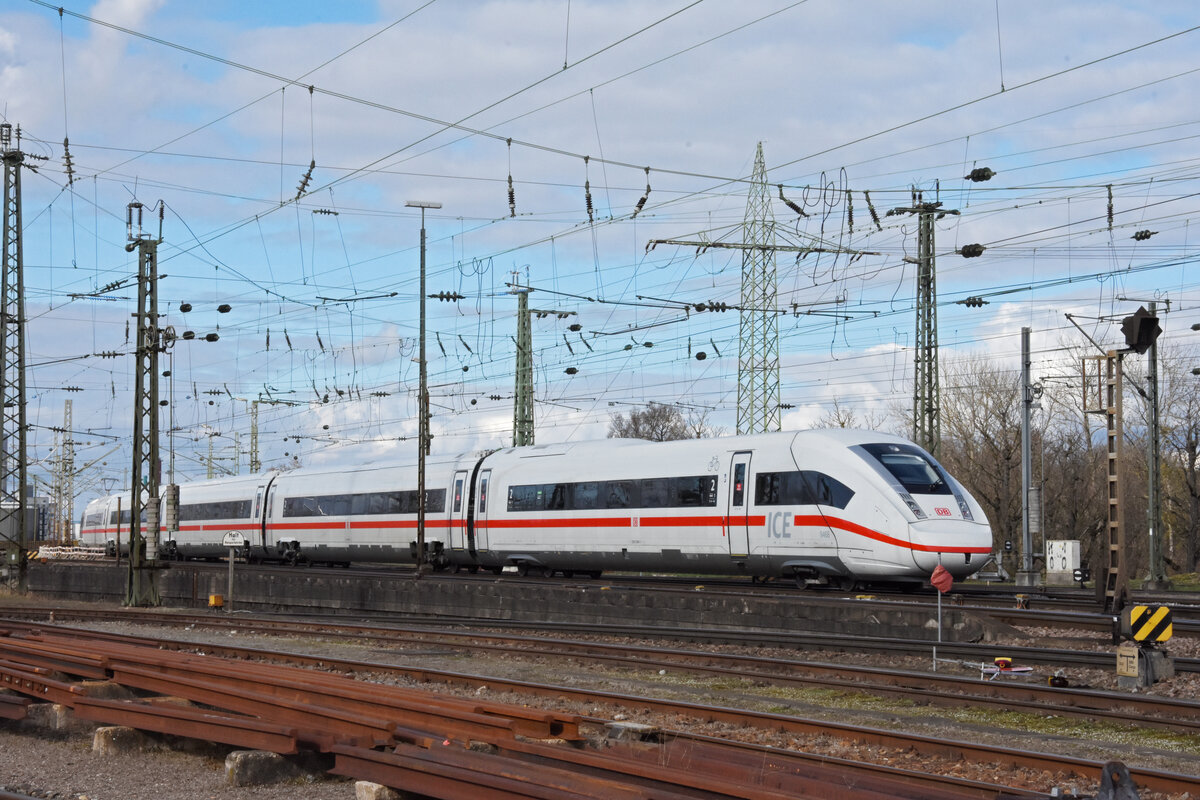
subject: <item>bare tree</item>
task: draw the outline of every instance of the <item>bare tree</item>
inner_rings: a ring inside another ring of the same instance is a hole
[[[1159,345],[1160,440],[1162,485],[1161,498],[1166,546],[1163,551],[1170,554],[1172,565],[1180,572],[1195,572],[1200,554],[1200,380],[1191,374],[1191,368],[1200,361],[1200,354],[1193,348],[1176,350]]]
[[[627,416],[618,413],[611,416],[608,438],[632,438],[653,441],[667,441],[693,438],[687,422],[677,407],[660,403],[652,402],[643,410],[631,410]]]
[[[868,430],[887,430],[887,421],[886,416],[870,411],[856,413],[853,408],[842,405],[835,396],[832,402],[832,408],[827,410],[818,421],[817,426],[824,428],[856,428]]]
[[[943,373],[943,386],[941,394],[942,445],[940,459],[947,469],[961,481],[983,506],[993,527],[993,534],[997,543],[1019,539],[1022,514],[1020,459],[1020,408],[1019,373],[1000,368],[981,355],[946,363]]]
[[[685,421],[688,433],[687,438],[714,438],[722,436],[726,431],[725,426],[714,426],[709,422],[710,412],[706,409],[689,409]]]

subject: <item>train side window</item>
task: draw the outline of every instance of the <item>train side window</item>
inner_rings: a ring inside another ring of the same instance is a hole
[[[775,505],[779,504],[780,473],[757,473],[755,479],[755,488],[754,501],[756,505]]]
[[[567,506],[568,484],[549,484],[544,487],[545,507],[548,510],[564,510]]]
[[[734,476],[734,481],[732,505],[736,507],[741,507],[744,503],[745,486],[746,474],[746,466],[743,462],[735,465]]]
[[[482,513],[486,512],[488,491],[488,477],[483,477],[480,481],[480,487],[478,505],[478,511]]]
[[[608,508],[622,508],[629,507],[632,503],[632,485],[630,482],[618,481],[611,481],[606,484],[607,488],[607,497],[605,505]]]
[[[643,479],[640,483],[642,498],[642,507],[649,508],[660,508],[669,506],[668,488],[664,479]]]
[[[596,482],[578,483],[573,486],[573,494],[571,507],[574,509],[596,509],[599,496],[599,490],[600,484]]]
[[[544,487],[540,485],[509,486],[508,505],[508,511],[533,511],[542,510],[544,499]]]
[[[457,513],[461,512],[462,505],[463,483],[462,477],[455,480],[454,489],[454,495],[453,512]]]
[[[444,513],[446,504],[446,489],[426,489],[426,512]]]
[[[848,504],[855,493],[850,488],[830,476],[817,472],[811,472],[806,474],[810,482],[815,503],[844,509]]]

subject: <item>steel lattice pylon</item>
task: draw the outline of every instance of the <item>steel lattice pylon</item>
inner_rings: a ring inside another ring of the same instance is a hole
[[[934,213],[924,209],[919,215],[917,294],[916,311],[916,340],[914,395],[914,440],[936,457],[940,448],[940,396],[936,298],[936,276],[933,252],[934,242]]]
[[[778,319],[776,314],[777,280],[775,261],[775,224],[768,194],[764,156],[761,141],[757,148],[745,216],[740,313],[737,434],[777,431],[781,429],[780,404]]]
[[[27,481],[26,438],[24,307],[20,171],[25,156],[13,145],[11,125],[5,122],[0,128],[0,142],[4,167],[3,275],[1,287],[0,328],[2,335],[3,364],[0,373],[0,399],[2,403],[0,431],[0,533],[6,552],[15,553],[18,586],[23,592],[26,578],[28,541],[25,488]]]
[[[159,531],[159,502],[160,462],[158,448],[158,354],[160,347],[157,306],[157,241],[140,235],[135,239],[139,260],[135,390],[135,409],[131,481],[130,552],[126,604],[132,606],[160,605],[160,599],[155,577]],[[141,204],[135,204],[140,217]]]
[[[922,193],[913,189],[911,206],[893,209],[889,214],[906,213],[918,215],[918,241],[916,301],[916,339],[914,352],[913,440],[936,457],[940,449],[940,396],[937,319],[936,306],[935,221],[947,215],[957,215],[960,211],[944,209],[940,201],[924,202]]]
[[[515,285],[512,290],[518,297],[518,319],[516,345],[515,395],[513,437],[513,446],[526,446],[534,444],[534,417],[532,339],[528,299],[530,288]]]
[[[56,537],[62,542],[73,538],[74,493],[75,443],[73,436],[73,402],[68,397],[64,402],[63,431],[59,446],[59,472],[57,487],[56,507],[59,521]]]

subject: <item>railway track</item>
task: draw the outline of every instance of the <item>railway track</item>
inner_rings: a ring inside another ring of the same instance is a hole
[[[271,672],[260,665],[248,671],[235,666],[249,657],[282,660],[346,672],[370,672],[375,675],[392,673],[427,682],[460,684],[474,690],[481,686],[502,687],[527,694],[540,694],[592,705],[597,704],[626,709],[653,709],[661,713],[787,732],[799,736],[835,736],[880,747],[927,756],[1011,765],[1057,773],[1071,769],[1081,776],[1098,773],[1099,765],[1093,762],[930,737],[923,737],[866,727],[810,720],[782,714],[734,710],[708,705],[644,697],[632,697],[563,686],[551,686],[372,663],[290,653],[270,653],[251,648],[204,645],[206,653],[218,652],[223,656],[222,663],[207,674],[205,681],[211,683],[216,675],[233,675],[242,688],[251,674]],[[9,627],[36,641],[67,642],[67,653],[43,654],[60,671],[82,670],[69,664],[69,658],[81,658],[84,653],[93,658],[102,654],[110,669],[114,659],[123,663],[119,674],[139,678],[145,688],[144,665],[155,663],[162,648],[187,649],[197,645],[155,639],[122,637],[78,630],[66,632],[34,625],[21,629],[21,623],[7,623]],[[882,772],[873,779],[874,793],[841,795],[847,797],[997,797],[997,786],[926,782],[913,794],[885,794],[879,789]],[[349,752],[350,745],[330,745],[328,749],[356,769],[377,771],[370,774],[397,776],[396,769],[407,775],[418,766],[412,762],[385,757],[376,752]],[[688,757],[721,764],[731,770],[740,759],[724,751],[718,758],[715,750],[704,758],[705,746],[717,744],[709,738],[689,736],[673,731],[666,736],[675,748],[687,749]],[[1190,777],[1150,770],[1134,770],[1134,779],[1143,787],[1172,794],[1195,785]],[[789,774],[799,774],[803,760],[798,754],[769,751],[772,762],[788,765],[782,769]],[[759,748],[741,746],[747,758],[762,767],[764,752]],[[660,768],[664,751],[641,744],[631,746],[630,750],[655,750]],[[283,681],[272,673],[259,679],[277,687]],[[602,725],[606,719],[583,717],[587,724]],[[723,785],[715,775],[706,776],[711,786]],[[774,797],[774,793],[728,795]],[[852,780],[868,786],[866,774]],[[405,754],[420,761],[421,751]],[[780,796],[828,796],[819,793],[810,795],[790,794]],[[178,665],[174,655],[161,657]],[[215,695],[210,693],[203,695],[209,703]],[[1017,796],[1045,796],[1026,792]],[[183,696],[189,696],[186,690],[175,688]],[[237,657],[239,661],[228,664],[229,657]],[[178,656],[195,661],[194,656]]]
[[[1083,687],[1055,687],[1043,684],[985,681],[981,678],[747,655],[664,648],[661,644],[642,645],[510,635],[475,631],[444,631],[402,626],[349,625],[338,622],[300,622],[267,618],[214,619],[208,615],[168,615],[172,625],[277,634],[302,634],[336,637],[351,635],[358,640],[387,645],[431,645],[444,648],[593,661],[634,669],[683,671],[775,685],[811,687],[902,698],[929,705],[983,707],[1045,715],[1069,716],[1098,722],[1164,729],[1200,735],[1200,702],[1153,696],[1101,691]],[[121,617],[149,624],[162,623],[163,615],[152,612],[125,612]],[[60,609],[54,614],[60,621],[78,615]],[[101,620],[102,615],[84,612],[81,616]],[[229,651],[245,657],[245,650]]]

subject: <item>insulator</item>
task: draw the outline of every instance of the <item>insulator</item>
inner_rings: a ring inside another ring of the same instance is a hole
[[[493,394],[488,396],[488,399],[495,401],[498,401],[502,399],[501,395]]]
[[[645,192],[636,205],[635,209],[630,218],[635,218],[643,209],[648,199],[651,189],[649,181],[649,174],[650,170],[649,166],[644,168],[646,174],[647,182]]]
[[[565,369],[565,374],[574,375],[578,373],[578,369],[575,367],[569,367]]]
[[[179,307],[180,313],[186,313],[192,311],[192,304],[185,302],[181,302]]]
[[[989,167],[983,167],[974,169],[964,178],[973,182],[982,182],[987,181],[994,177],[997,173]]]
[[[779,199],[781,200],[792,210],[799,216],[804,217],[809,215],[795,203],[784,196],[782,189],[782,184],[778,184]]]
[[[701,361],[707,359],[707,354],[703,351],[698,351],[695,355],[696,360]]]
[[[593,202],[590,190],[590,181],[585,180],[585,196],[586,208],[590,222],[594,221],[594,213]]]
[[[864,195],[868,208],[870,214],[874,223],[879,231],[882,231],[882,228],[879,216],[870,198],[868,191],[864,191]]]
[[[576,332],[581,331],[582,327],[581,323],[573,323],[567,327],[569,331]]]
[[[219,334],[212,332],[214,333],[209,333],[204,336],[205,340],[209,342],[215,342],[219,340]]]
[[[1142,229],[1144,230],[1137,231],[1131,238],[1137,241],[1143,241],[1147,240],[1157,233],[1157,231],[1152,231],[1148,229]]]
[[[984,245],[976,243],[976,244],[963,245],[960,251],[962,257],[967,258],[980,257],[986,249]]]
[[[318,342],[320,348],[323,353],[325,350],[323,343],[319,334],[319,331],[315,331],[316,338]]]
[[[508,202],[510,210],[510,217],[515,217],[515,191],[511,174],[508,174]]]
[[[850,234],[853,234],[854,224],[852,193],[848,190],[846,194],[847,208],[847,213],[848,229]]]
[[[1107,207],[1107,216],[1108,228],[1110,232],[1112,231],[1114,214],[1113,197],[1112,186],[1110,183],[1107,187],[1108,200]]]
[[[220,304],[217,309],[219,313],[229,313],[231,310],[231,305],[227,304]]]
[[[189,330],[185,330],[183,333],[181,338],[185,340],[192,340],[196,337],[194,331]]]

